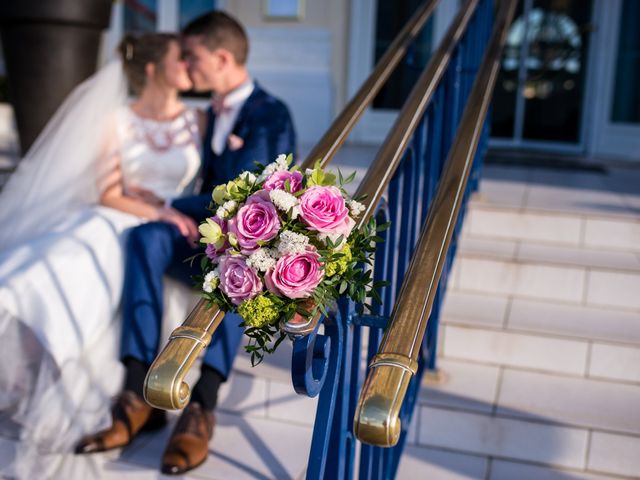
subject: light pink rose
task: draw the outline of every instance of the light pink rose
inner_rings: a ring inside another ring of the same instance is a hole
[[[314,250],[311,249],[303,253],[285,255],[278,260],[273,268],[268,271],[265,275],[265,283],[268,290],[277,295],[284,296],[292,299],[301,298],[307,298],[311,296],[314,290],[322,280],[324,272],[319,261],[319,254]]]
[[[248,255],[252,253],[259,248],[258,241],[269,241],[276,237],[281,227],[281,224],[277,212],[274,206],[268,198],[268,192],[262,190],[250,196],[233,218],[229,220],[228,225],[229,231],[235,234],[242,253]]]
[[[227,239],[221,248],[217,249],[214,244],[207,244],[205,250],[205,254],[213,261],[217,261],[222,254],[230,247]],[[216,223],[221,227],[222,233],[226,235],[228,231],[227,222],[224,220],[216,216],[214,216],[209,218]]]
[[[253,298],[263,291],[263,286],[262,282],[254,270],[247,265],[243,257],[239,256],[234,256],[226,255],[220,258],[219,266],[220,284],[220,288],[229,298],[233,304],[238,305],[244,301]]]
[[[285,183],[288,179],[290,183],[290,194],[299,191],[302,187],[303,174],[298,171],[293,172],[285,171],[276,171],[264,182],[263,187],[265,190],[269,191],[277,189],[285,190]]]
[[[309,228],[325,234],[336,234],[348,237],[355,224],[354,220],[349,216],[349,212],[341,192],[337,187],[331,186],[315,186],[310,188],[299,198],[300,217]]]

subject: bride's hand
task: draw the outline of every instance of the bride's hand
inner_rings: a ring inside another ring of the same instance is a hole
[[[183,236],[193,243],[198,242],[199,234],[196,222],[193,219],[170,207],[163,207],[157,210],[159,216],[158,220],[175,225]]]

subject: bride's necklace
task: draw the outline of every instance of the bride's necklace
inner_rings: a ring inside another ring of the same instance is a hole
[[[142,139],[154,152],[165,152],[172,148],[175,144],[175,136],[181,131],[174,132],[172,127],[174,126],[174,120],[163,122],[152,121],[138,116],[137,122]]]
[[[143,137],[145,141],[153,151],[160,152],[164,152],[170,149],[174,144],[175,134],[168,129],[165,129],[153,131],[149,131],[146,126],[143,125]]]
[[[170,119],[164,120],[156,120],[148,118],[136,113],[143,139],[148,146],[155,152],[166,152],[174,146],[176,133],[172,131],[172,127],[175,120],[181,116],[181,114]]]

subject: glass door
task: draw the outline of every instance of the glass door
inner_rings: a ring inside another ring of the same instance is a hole
[[[509,31],[494,95],[492,119],[492,144],[509,146],[536,146],[547,149],[570,150],[579,151],[583,149],[583,130],[584,102],[590,42],[592,5],[590,0],[524,0],[519,3],[515,19]]]

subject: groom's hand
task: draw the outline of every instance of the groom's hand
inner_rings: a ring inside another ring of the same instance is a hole
[[[158,210],[159,216],[158,220],[175,225],[183,236],[192,243],[198,242],[199,234],[196,222],[191,218],[170,207],[163,207]]]

